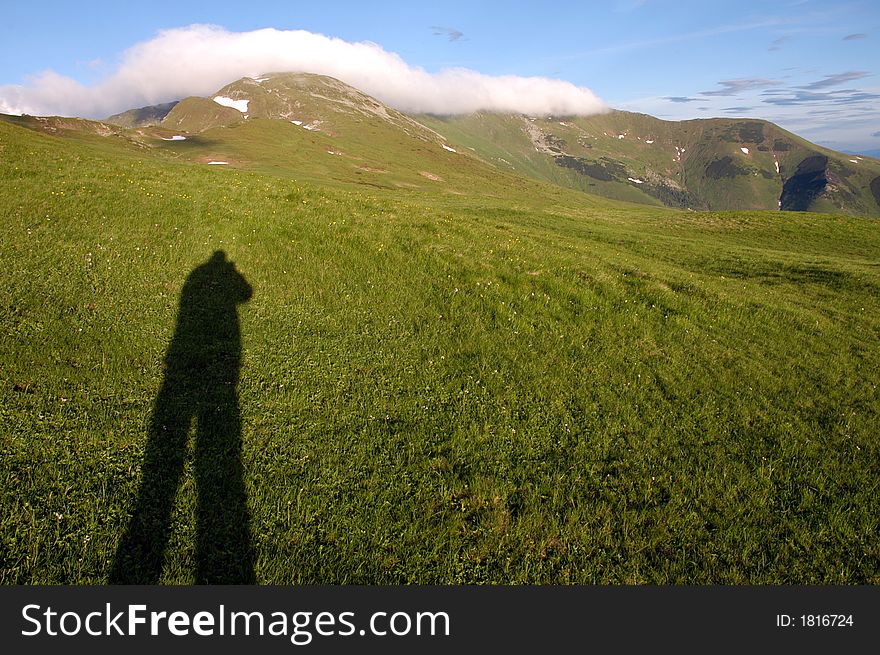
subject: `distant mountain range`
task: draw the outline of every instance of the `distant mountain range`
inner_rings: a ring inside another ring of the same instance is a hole
[[[847,155],[817,146],[764,120],[707,119],[672,122],[637,113],[614,111],[607,114],[578,118],[509,116],[478,114],[461,117],[417,117],[425,124],[470,147],[498,166],[609,198],[699,210],[739,210],[772,209],[836,212],[864,215],[880,215],[880,162],[858,155]]]
[[[431,172],[440,157],[446,176],[455,177],[478,165],[480,176],[503,175],[524,176],[615,200],[698,210],[793,210],[880,216],[880,161],[864,155],[848,155],[815,145],[764,120],[707,119],[672,122],[641,114],[618,111],[588,117],[532,116],[479,113],[463,116],[408,116],[333,78],[301,73],[270,73],[257,78],[243,78],[225,86],[209,98],[190,97],[177,102],[129,110],[98,123],[73,119],[44,119],[33,127],[116,134],[138,144],[197,161],[220,160],[234,166],[293,172],[379,186],[414,187],[442,174]],[[314,136],[291,152],[290,130],[297,128]],[[312,159],[334,152],[346,165],[319,165]]]

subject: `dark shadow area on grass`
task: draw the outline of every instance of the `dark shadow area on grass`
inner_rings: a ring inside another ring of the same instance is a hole
[[[166,355],[164,379],[154,405],[135,509],[117,549],[109,581],[114,584],[157,584],[162,571],[164,553],[171,533],[171,514],[184,471],[190,427],[195,420],[195,477],[197,496],[195,583],[200,584],[246,584],[255,582],[250,526],[241,460],[242,438],[237,389],[241,359],[241,340],[237,305],[250,299],[253,290],[222,251],[215,252],[209,261],[192,270],[182,290],[175,332]]]
[[[878,287],[869,280],[851,273],[809,264],[799,265],[786,264],[779,262],[763,262],[747,263],[721,260],[708,265],[707,270],[733,278],[754,280],[767,285],[775,284],[820,285],[836,292],[846,291],[873,294],[878,292]]]

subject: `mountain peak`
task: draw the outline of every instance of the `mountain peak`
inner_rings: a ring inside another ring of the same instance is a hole
[[[170,112],[163,122],[164,126],[196,132],[215,127],[253,119],[277,119],[286,120],[312,129],[334,133],[353,122],[379,120],[401,129],[408,134],[426,141],[442,142],[443,138],[434,131],[363,92],[337,79],[328,76],[298,72],[274,72],[252,77],[243,77],[221,88],[207,99],[217,107],[190,99]]]

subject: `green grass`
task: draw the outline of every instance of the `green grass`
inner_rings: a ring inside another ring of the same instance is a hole
[[[354,174],[331,185],[289,178],[289,171],[246,172],[100,150],[0,124],[0,441],[0,583],[104,583],[134,505],[149,426],[185,278],[221,248],[253,287],[253,298],[241,306],[242,364],[238,393],[242,419],[243,465],[258,583],[880,583],[877,385],[880,381],[880,235],[873,220],[813,214],[687,213],[625,207],[526,183],[486,190],[481,178],[456,177],[458,195],[431,188],[394,191],[358,186]],[[191,451],[174,508],[162,583],[194,581],[197,495]]]

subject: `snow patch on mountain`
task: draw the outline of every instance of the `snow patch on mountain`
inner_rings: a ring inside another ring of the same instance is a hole
[[[246,113],[248,109],[249,100],[245,99],[241,100],[237,100],[224,96],[215,96],[212,100],[218,104],[235,109],[242,113]]]

